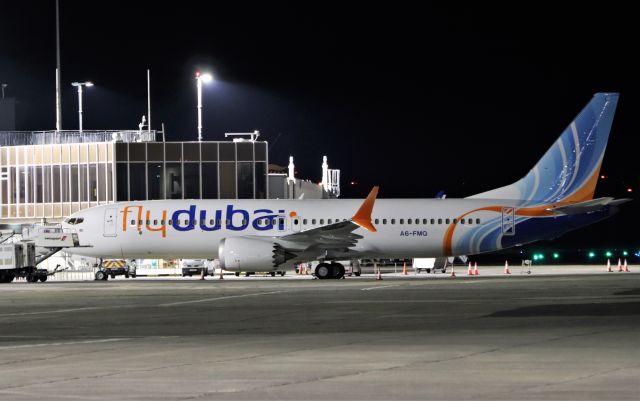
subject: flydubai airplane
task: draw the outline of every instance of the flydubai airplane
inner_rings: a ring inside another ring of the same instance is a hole
[[[513,184],[461,199],[376,199],[379,187],[374,187],[364,201],[351,199],[309,200],[158,200],[109,204],[77,212],[64,221],[63,229],[77,233],[82,247],[70,250],[83,255],[104,258],[218,258],[223,269],[231,271],[255,271],[282,270],[285,266],[306,261],[321,261],[314,272],[318,278],[342,278],[345,268],[335,261],[355,258],[433,257],[478,254],[557,237],[567,232],[602,220],[617,212],[619,205],[629,199],[593,198],[618,99],[617,93],[597,93],[526,176]]]

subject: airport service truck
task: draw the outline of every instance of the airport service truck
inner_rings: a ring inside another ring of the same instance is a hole
[[[46,269],[39,269],[36,267],[35,242],[25,241],[16,243],[0,244],[0,283],[10,283],[17,277],[24,277],[29,282],[46,281],[49,273]]]

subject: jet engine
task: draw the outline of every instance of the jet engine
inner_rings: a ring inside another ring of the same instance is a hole
[[[263,240],[254,238],[238,237],[229,237],[221,240],[219,244],[218,253],[221,268],[230,271],[263,271],[276,270],[277,267],[290,259],[294,258],[296,255],[287,251],[279,245],[274,243],[267,239]]]

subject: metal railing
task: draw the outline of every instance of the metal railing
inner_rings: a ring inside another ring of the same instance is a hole
[[[0,146],[40,145],[82,143],[99,142],[144,142],[155,141],[156,137],[156,131],[124,130],[97,130],[93,131],[87,130],[79,131],[67,130],[57,131],[0,131]]]

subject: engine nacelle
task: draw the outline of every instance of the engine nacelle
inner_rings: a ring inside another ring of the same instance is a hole
[[[218,254],[221,268],[230,271],[266,271],[277,270],[277,267],[290,259],[294,258],[297,255],[288,252],[279,245],[274,243],[267,239],[263,240],[254,238],[238,237],[229,237],[221,240],[219,245]]]

